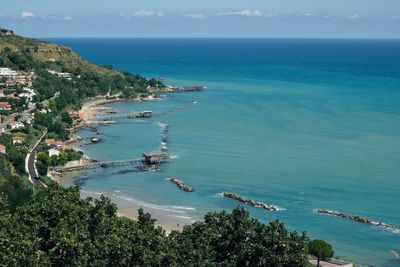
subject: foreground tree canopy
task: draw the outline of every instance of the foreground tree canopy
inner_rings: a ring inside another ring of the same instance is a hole
[[[203,221],[184,227],[182,232],[173,231],[168,237],[162,228],[155,226],[155,221],[150,215],[140,210],[138,221],[116,216],[117,207],[108,198],[102,197],[97,200],[91,198],[80,199],[79,188],[75,187],[67,189],[54,185],[45,193],[38,196],[12,213],[8,208],[8,202],[5,194],[0,195],[0,263],[5,266],[306,266],[306,250],[308,239],[304,233],[300,235],[294,232],[289,233],[281,222],[273,221],[266,225],[249,217],[249,213],[239,206],[231,214],[224,212],[207,213]]]

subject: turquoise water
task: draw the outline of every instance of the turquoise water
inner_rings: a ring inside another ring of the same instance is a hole
[[[81,147],[92,157],[98,159],[122,159],[139,157],[143,151],[159,150],[163,123],[169,124],[169,152],[173,157],[158,171],[142,173],[118,173],[127,167],[86,172],[65,181],[66,186],[81,180],[83,191],[88,194],[103,193],[113,198],[122,209],[143,206],[166,224],[184,224],[201,218],[207,210],[233,209],[239,203],[222,197],[218,193],[229,191],[281,207],[280,211],[269,213],[257,208],[247,207],[253,216],[265,222],[272,219],[283,220],[289,229],[300,231],[306,230],[312,238],[321,238],[333,244],[337,256],[349,258],[365,266],[399,266],[389,255],[390,249],[400,249],[400,235],[383,229],[338,218],[316,214],[313,210],[319,208],[338,210],[400,226],[400,41],[310,40],[257,40],[169,39],[60,39],[55,41],[69,46],[91,61],[142,74],[146,76],[165,77],[167,83],[182,85],[205,84],[207,89],[201,93],[169,94],[162,101],[139,103],[118,103],[110,105],[122,113],[143,110],[168,110],[191,101],[198,101],[195,105],[167,116],[154,117],[146,121],[123,120],[116,125],[100,127],[105,142]],[[164,178],[176,176],[196,189],[190,194],[181,191]],[[83,131],[79,135],[90,137],[93,132]]]

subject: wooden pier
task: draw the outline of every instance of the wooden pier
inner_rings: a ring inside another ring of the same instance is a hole
[[[149,111],[134,112],[125,114],[116,114],[99,116],[97,117],[95,122],[90,122],[96,124],[106,124],[111,123],[109,122],[115,123],[115,121],[123,119],[141,119],[150,118],[154,116],[167,115],[169,115],[181,110],[185,109],[197,103],[196,101],[193,101],[186,103],[170,110],[157,112]]]
[[[101,122],[102,121],[114,121],[124,119],[132,119],[151,118],[152,116],[153,111],[144,111],[140,112],[134,112],[126,114],[122,114],[110,115],[101,116],[97,117],[97,120]]]
[[[138,167],[138,169],[148,169],[146,168],[163,163],[169,158],[169,155],[165,153],[155,152],[150,152],[148,153],[143,153],[143,157],[134,159],[119,160],[109,161],[93,161],[85,164],[73,166],[63,166],[55,167],[51,170],[62,173],[63,172],[70,172],[82,170],[86,169],[107,168],[113,167],[126,166],[130,165],[133,166]]]

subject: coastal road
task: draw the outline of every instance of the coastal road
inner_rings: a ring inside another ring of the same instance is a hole
[[[37,179],[38,175],[36,172],[35,165],[35,161],[37,149],[39,144],[47,133],[47,129],[38,141],[34,146],[31,151],[27,154],[26,161],[26,166],[25,166],[27,173],[28,171],[30,181],[35,185],[41,187],[46,187],[46,185],[41,181]]]

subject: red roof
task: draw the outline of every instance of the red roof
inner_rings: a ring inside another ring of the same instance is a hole
[[[55,144],[59,146],[63,146],[66,144],[64,142],[60,141],[56,141]]]
[[[45,143],[48,145],[51,145],[56,143],[56,140],[54,139],[45,139]]]
[[[10,103],[5,101],[1,102],[0,101],[0,106],[5,107],[6,106],[10,106]]]

